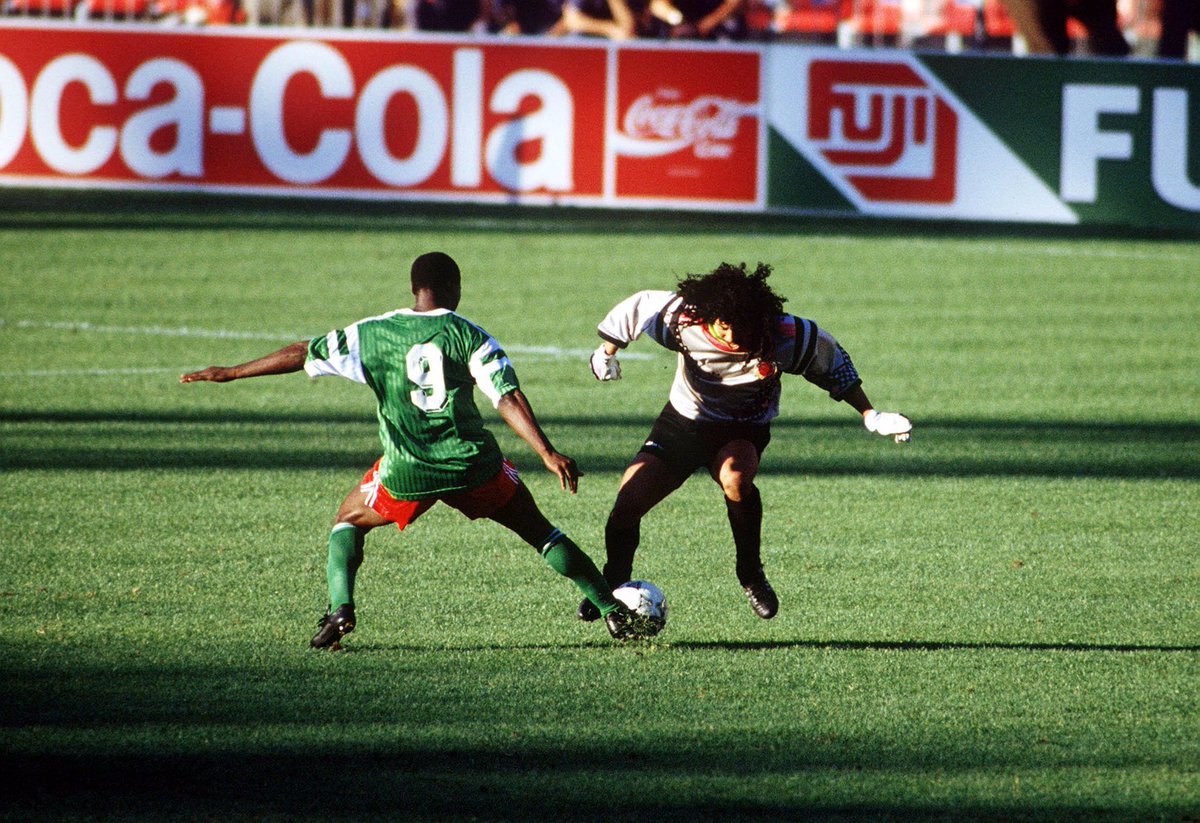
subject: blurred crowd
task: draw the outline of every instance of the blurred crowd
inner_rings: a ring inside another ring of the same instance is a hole
[[[743,41],[778,40],[856,46],[892,46],[960,51],[1011,51],[1018,54],[1083,54],[1108,57],[1139,56],[1200,60],[1200,0],[0,0],[4,15],[65,18],[80,20],[141,20],[188,25],[236,24],[371,28],[443,33],[597,37],[618,40],[638,38]]]

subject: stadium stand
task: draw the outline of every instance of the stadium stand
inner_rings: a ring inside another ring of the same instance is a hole
[[[10,0],[2,6],[6,15],[29,17],[69,17],[74,12],[75,0]]]
[[[905,10],[902,0],[855,0],[853,14],[840,30],[839,44],[845,47],[852,46],[898,46],[905,14]]]
[[[1019,55],[1027,52],[1024,38],[1002,0],[746,0],[742,13],[749,38],[856,47],[893,47],[963,51],[1009,51]],[[232,24],[380,28],[419,30],[416,0],[0,0],[0,16],[103,22],[143,22],[151,24],[222,25]],[[1117,0],[1120,28],[1138,56],[1154,56],[1161,33],[1162,0]],[[1075,53],[1086,53],[1088,31],[1074,18],[1068,20],[1068,35],[1076,45]],[[1185,33],[1189,58],[1200,59],[1200,35],[1193,31]],[[1173,0],[1177,2],[1200,4],[1200,0]],[[485,31],[487,26],[471,27],[472,32]],[[484,2],[490,10],[494,0]]]
[[[158,16],[157,9],[153,7],[150,0],[82,0],[76,11],[76,16],[80,18],[87,17],[105,19],[139,20]]]
[[[844,21],[849,19],[853,11],[853,0],[794,0],[794,2],[779,7],[774,18],[774,26],[777,33],[790,39],[796,39],[835,42],[839,28]]]
[[[963,51],[966,44],[971,43],[981,35],[981,9],[974,3],[957,0],[944,0],[939,7],[939,13],[925,33],[928,37],[939,38],[943,43],[946,51],[954,53]]]

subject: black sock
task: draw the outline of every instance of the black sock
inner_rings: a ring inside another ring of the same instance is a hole
[[[733,535],[736,549],[736,572],[739,582],[744,586],[754,583],[763,576],[761,557],[761,529],[763,509],[760,495],[756,486],[751,486],[749,493],[739,503],[725,498],[728,518]]]
[[[614,524],[611,519],[606,523],[605,540],[607,557],[603,572],[606,579],[614,588],[632,579],[633,558],[640,541],[640,525],[635,525],[631,528],[622,528]]]

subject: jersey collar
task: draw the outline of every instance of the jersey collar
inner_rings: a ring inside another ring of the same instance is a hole
[[[445,315],[454,313],[451,309],[445,308],[439,308],[424,312],[420,312],[410,308],[399,309],[398,313],[403,315],[428,317]]]

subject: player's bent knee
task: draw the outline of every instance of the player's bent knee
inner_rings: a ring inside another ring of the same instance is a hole
[[[360,512],[352,512],[345,515],[339,514],[335,519],[334,524],[334,528],[341,526],[351,526],[363,531],[368,531],[378,526],[383,525],[389,522],[372,511],[368,510],[369,516]]]
[[[752,495],[754,487],[753,476],[738,472],[727,475],[722,474],[719,482],[726,497],[733,502],[741,502]]]

